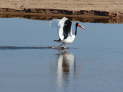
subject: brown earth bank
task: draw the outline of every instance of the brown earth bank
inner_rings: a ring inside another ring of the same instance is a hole
[[[0,0],[0,17],[20,17],[32,19],[45,19],[60,18],[64,16],[68,17],[74,20],[78,20],[84,22],[95,22],[112,23],[122,23],[123,21],[123,0],[47,0],[49,1],[43,0]]]

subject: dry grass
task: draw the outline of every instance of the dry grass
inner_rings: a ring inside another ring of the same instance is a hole
[[[118,11],[122,12],[123,10],[123,0],[47,0],[49,1],[43,0],[0,0],[0,8],[11,8],[16,9],[31,8],[37,8],[52,9],[58,9],[73,10],[94,10],[109,11]]]

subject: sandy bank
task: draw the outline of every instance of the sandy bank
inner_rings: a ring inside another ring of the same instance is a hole
[[[93,10],[108,11],[118,11],[123,12],[123,0],[47,0],[49,1],[45,0],[0,0],[0,8],[9,8],[16,9],[31,8],[37,8],[52,9],[57,9],[72,10]]]
[[[93,19],[99,20],[97,21],[103,20],[107,22],[107,18],[108,20],[108,22],[113,21],[117,22],[117,20],[121,20],[123,15],[123,0],[47,0],[49,1],[43,0],[0,0],[0,17],[22,17],[36,19],[46,19],[44,18],[50,19],[54,17],[59,18],[63,17],[61,16],[66,16],[72,18],[82,21],[86,21],[88,22],[88,20],[93,22],[94,21]],[[47,14],[47,17],[43,17],[46,16]],[[86,20],[85,19],[86,17]]]

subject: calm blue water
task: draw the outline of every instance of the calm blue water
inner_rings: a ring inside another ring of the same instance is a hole
[[[79,23],[86,26],[86,30],[82,32],[78,30],[77,40],[71,45],[69,50],[62,51],[54,49],[4,49],[0,48],[0,92],[83,92],[122,92],[123,90],[123,32],[123,24],[107,24],[85,23]],[[37,46],[50,46],[59,45],[56,43],[52,40],[58,39],[57,32],[57,20],[47,21],[31,20],[15,18],[10,19],[0,19],[0,46],[15,46],[19,47],[24,46],[30,47]]]

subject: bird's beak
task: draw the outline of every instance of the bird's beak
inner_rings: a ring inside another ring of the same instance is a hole
[[[85,27],[80,25],[79,23],[78,26],[79,27],[83,30],[85,30]]]

